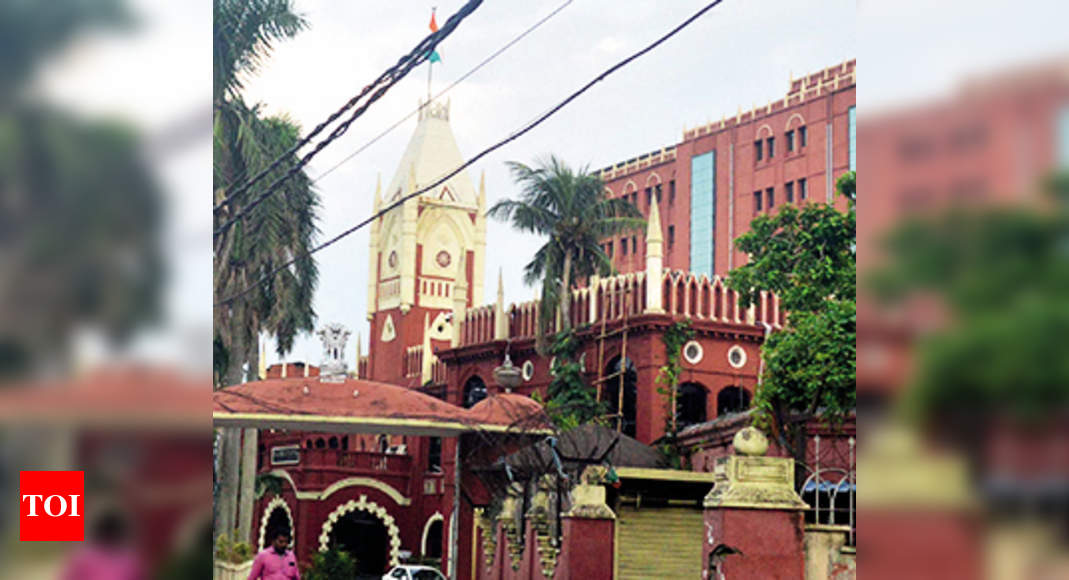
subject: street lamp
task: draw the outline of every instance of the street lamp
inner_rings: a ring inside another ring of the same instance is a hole
[[[502,364],[494,369],[492,373],[495,381],[502,387],[506,393],[511,393],[511,390],[519,385],[522,380],[521,370],[514,366],[507,352],[506,352],[504,360]]]

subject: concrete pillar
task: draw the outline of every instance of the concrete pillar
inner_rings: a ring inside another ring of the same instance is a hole
[[[562,539],[561,552],[556,571],[556,578],[564,578],[590,580],[612,576],[615,548],[614,539],[616,518],[614,513],[605,502],[606,492],[602,482],[607,470],[604,466],[592,466],[583,471],[579,483],[571,491],[572,508],[562,516]]]
[[[714,470],[716,483],[704,500],[705,537],[703,543],[703,578],[713,580],[744,578],[764,578],[790,580],[805,580],[805,564],[803,512],[808,507],[794,490],[794,459],[763,456],[769,445],[763,434],[750,426],[736,433],[734,444],[736,455],[718,458]]]
[[[505,340],[508,338],[509,326],[504,304],[503,275],[499,268],[499,274],[497,294],[494,313],[494,340]]]
[[[248,428],[243,430],[243,437],[241,451],[240,476],[238,494],[238,518],[237,522],[238,536],[241,540],[253,543],[252,531],[255,526],[253,526],[256,473],[257,469],[258,429]]]

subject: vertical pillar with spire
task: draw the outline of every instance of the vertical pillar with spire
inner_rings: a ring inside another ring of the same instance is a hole
[[[508,321],[506,317],[504,305],[503,276],[501,269],[499,269],[499,274],[497,294],[497,298],[495,303],[494,318],[494,340],[506,340],[508,337]]]
[[[652,200],[646,235],[646,298],[645,313],[659,313],[664,312],[663,305],[663,297],[661,289],[661,282],[663,275],[663,236],[658,206],[658,201],[655,196]]]
[[[373,319],[374,314],[377,310],[377,288],[379,256],[380,219],[375,219],[371,224],[369,235],[370,239],[368,291],[367,317],[369,321]],[[382,206],[381,183],[381,172],[377,177],[373,206],[373,213],[377,213]]]
[[[451,343],[453,347],[459,346],[461,337],[461,326],[466,314],[467,304],[467,293],[468,287],[466,275],[466,259],[465,252],[461,252],[460,258],[458,261],[458,268],[452,293],[453,301],[453,312],[452,329],[453,331]]]

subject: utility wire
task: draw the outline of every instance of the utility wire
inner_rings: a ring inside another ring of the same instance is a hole
[[[572,3],[575,0],[566,0],[553,11],[535,23],[482,61],[445,88],[434,95],[430,100],[435,101],[506,51]],[[420,108],[418,107],[361,146],[343,159],[320,174],[312,182],[317,182],[343,165],[390,133],[419,112]]]
[[[357,109],[343,124],[338,127],[325,139],[316,145],[315,149],[300,159],[298,163],[285,174],[270,185],[266,191],[258,197],[256,201],[244,208],[215,231],[215,236],[223,232],[238,219],[264,200],[268,196],[284,181],[290,178],[305,165],[328,144],[346,132],[351,124],[375,101],[410,72],[413,68],[426,60],[437,45],[454,31],[461,21],[481,5],[482,0],[471,0],[452,16],[447,21],[438,31],[429,35],[392,67],[383,72],[379,77],[347,102],[296,144],[273,161],[269,166],[221,200],[213,209],[213,213],[217,214],[229,204],[249,190],[251,186],[261,180],[277,168],[348,110],[353,108],[359,101],[374,89],[385,82],[385,86],[378,89],[361,108]]]
[[[244,295],[279,272],[287,268],[299,260],[308,257],[330,246],[386,214],[409,200],[435,188],[480,159],[530,131],[587,91],[596,84],[633,61],[651,51],[678,33],[713,8],[720,4],[723,0],[714,0],[660,38],[612,66],[530,123],[482,151],[428,186],[401,197],[384,208],[312,249],[302,253],[277,267],[237,293],[223,299],[216,303],[216,307],[227,304]]]

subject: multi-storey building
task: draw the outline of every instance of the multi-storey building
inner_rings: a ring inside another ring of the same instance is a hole
[[[709,275],[722,275],[745,262],[745,256],[733,247],[733,240],[746,231],[754,216],[772,211],[786,203],[826,200],[845,210],[847,201],[836,196],[835,180],[845,172],[856,169],[856,60],[851,60],[792,81],[784,98],[693,128],[684,130],[681,142],[604,168],[600,173],[611,195],[628,199],[648,217],[653,198],[657,198],[665,228],[665,263],[668,268]],[[637,233],[605,241],[604,247],[619,272],[632,272],[644,269],[645,259],[641,236]]]

